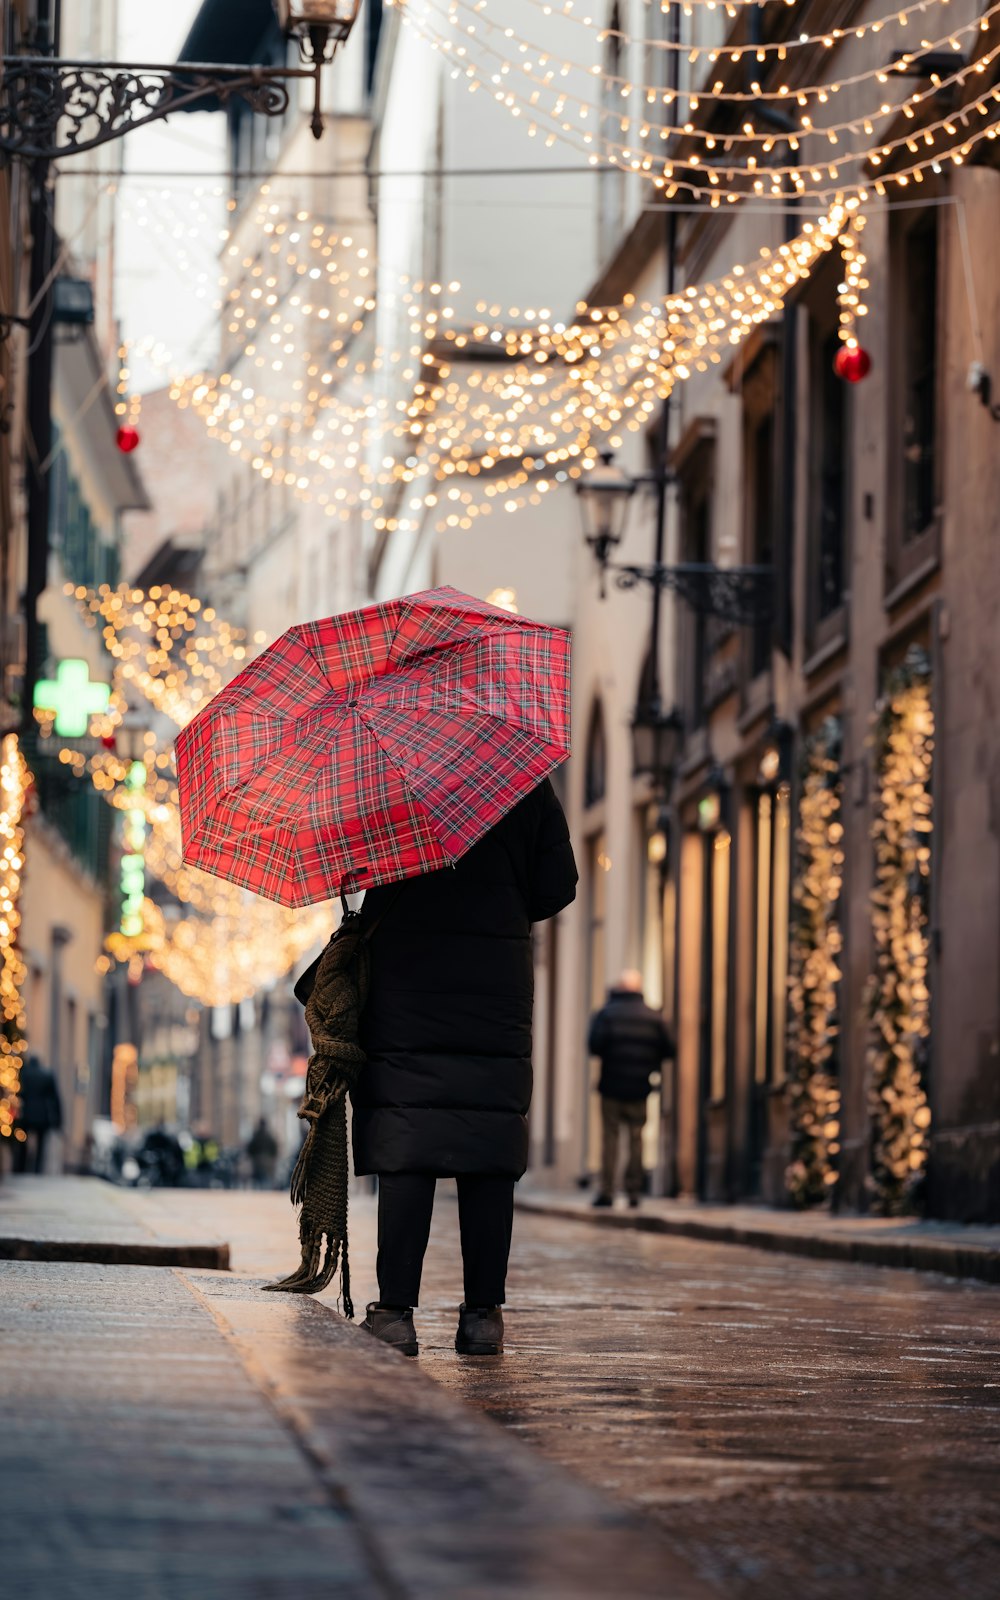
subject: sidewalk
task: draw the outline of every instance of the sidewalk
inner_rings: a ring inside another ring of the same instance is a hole
[[[178,1238],[173,1227],[157,1227],[139,1209],[129,1208],[125,1196],[130,1193],[95,1178],[36,1177],[0,1183],[0,1260],[80,1262],[144,1266],[170,1266],[226,1270],[231,1265],[228,1243],[203,1236]]]
[[[309,1298],[262,1294],[260,1282],[230,1274],[76,1262],[0,1262],[0,1361],[8,1374],[0,1452],[5,1511],[12,1532],[4,1550],[4,1580],[24,1600],[285,1600],[329,1596],[557,1600],[623,1596],[707,1600],[712,1593],[657,1533],[448,1393],[419,1370]],[[72,1216],[81,1237],[106,1232],[117,1207],[125,1234],[169,1215],[168,1194],[157,1207],[84,1180],[25,1180],[4,1188],[2,1205],[37,1237],[45,1215]]]
[[[588,1222],[593,1225],[699,1239],[809,1257],[942,1273],[957,1278],[1000,1284],[1000,1227],[971,1226],[898,1218],[832,1216],[828,1213],[783,1211],[748,1205],[718,1206],[662,1199],[644,1200],[639,1210],[627,1210],[619,1200],[614,1210],[593,1209],[593,1192],[543,1192],[520,1188],[516,1203],[519,1209],[541,1215]]]

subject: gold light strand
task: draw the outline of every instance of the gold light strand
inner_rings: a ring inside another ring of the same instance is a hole
[[[464,528],[491,509],[517,510],[529,496],[584,470],[607,441],[616,449],[622,432],[645,427],[657,403],[694,372],[704,372],[776,311],[841,232],[856,202],[850,199],[747,268],[737,267],[719,283],[694,287],[658,306],[636,304],[631,296],[618,309],[578,306],[576,323],[550,322],[548,313],[490,306],[469,330],[455,327],[451,307],[438,301],[417,326],[420,340],[411,391],[395,398],[352,385],[335,386],[313,414],[313,430],[304,442],[296,436],[296,399],[267,399],[226,371],[217,378],[174,382],[171,391],[179,405],[193,405],[214,435],[262,475],[318,502],[329,516],[360,516],[387,530],[416,525],[413,514],[442,503],[442,525]],[[501,347],[509,361],[485,369],[476,363],[476,346]],[[430,347],[449,345],[466,365],[458,370]],[[371,461],[374,449],[389,444],[380,464]],[[522,317],[520,326],[505,326],[500,315]],[[476,504],[468,480],[479,480]],[[330,448],[336,436],[349,443]]]
[[[24,1006],[24,987],[27,974],[18,939],[20,920],[19,901],[24,860],[22,818],[24,803],[31,777],[15,734],[7,733],[0,744],[0,1006],[2,1013],[0,1032],[0,1136],[6,1139],[25,1137],[20,1129],[15,1133],[14,1122],[26,1030]]]
[[[599,123],[608,115],[618,122],[620,132],[638,137],[638,147],[588,130],[593,110],[586,94],[575,95],[563,80],[573,66],[591,80],[595,69],[563,61],[554,67],[551,52],[540,52],[548,71],[527,100],[510,82],[531,76],[530,65],[512,62],[493,51],[495,72],[486,67],[481,75],[469,61],[461,25],[454,22],[455,1],[437,33],[425,21],[434,8],[425,1],[420,21],[407,3],[403,16],[431,45],[452,59],[472,90],[484,89],[536,134],[550,118],[546,145],[565,138],[595,163],[602,158],[647,177],[670,197],[680,191],[717,205],[753,196],[782,195],[789,184],[800,196],[810,192],[825,199],[849,185],[850,169],[861,172],[867,160],[879,165],[904,144],[916,154],[918,137],[925,148],[957,137],[960,125],[968,129],[971,112],[989,117],[1000,95],[986,93],[974,104],[923,129],[883,145],[874,140],[874,121],[895,111],[912,118],[916,107],[944,87],[939,77],[901,102],[885,101],[849,125],[868,136],[867,147],[773,167],[753,155],[740,165],[716,164],[716,149],[724,153],[744,139],[757,140],[756,130],[707,135],[705,157],[695,153],[676,160],[641,149],[644,139],[671,140],[677,132],[666,123],[633,117],[626,106],[639,86],[629,82],[610,86],[624,107],[619,114],[604,107],[596,112]],[[869,79],[885,84],[906,71],[921,54],[948,49],[956,51],[956,69],[947,82],[962,84],[971,73],[983,73],[998,53],[995,48],[981,58],[964,62],[959,53],[962,34],[987,30],[998,6],[987,13],[935,41],[925,39],[895,62],[848,78],[774,91],[773,98],[802,106],[814,95],[823,103],[849,85]],[[875,184],[880,193],[887,182],[920,181],[927,168],[940,159],[964,160],[978,137],[995,137],[995,130],[980,129],[963,144],[950,145]],[[727,94],[721,80],[691,92],[690,114],[702,98],[710,106]],[[840,141],[836,126],[815,129],[806,117],[807,130],[799,129],[797,139],[825,134],[834,145]],[[833,35],[802,36],[798,42],[829,46],[837,42]],[[765,135],[759,149],[765,154],[783,139],[778,135]],[[558,97],[550,113],[539,101],[543,92]],[[686,137],[699,137],[698,127],[686,124],[680,131]],[[712,52],[694,50],[689,58],[712,57]],[[772,93],[756,90],[750,98],[769,98]],[[480,38],[480,48],[489,55],[493,47]],[[731,52],[724,48],[716,54],[726,60]],[[787,136],[795,148],[795,134]]]
[[[160,880],[181,905],[172,909],[144,899],[140,931],[132,935],[119,930],[108,936],[103,968],[113,959],[140,969],[147,964],[159,970],[184,993],[206,1005],[233,1004],[274,982],[328,934],[332,918],[327,904],[293,912],[183,863],[177,788],[172,747],[150,730],[145,734],[145,783],[134,783],[134,761],[107,747],[88,754],[76,746],[61,748],[58,759],[82,780],[88,779],[107,802],[125,814],[141,811],[146,824],[145,865],[151,876]],[[240,668],[252,650],[242,631],[229,625],[196,597],[160,585],[144,591],[125,585],[93,591],[67,586],[91,626],[100,626],[115,664],[112,702],[105,717],[95,720],[92,731],[112,742],[129,700],[137,694],[179,728]],[[265,642],[259,633],[252,646]]]
[[[856,322],[868,313],[863,292],[870,286],[864,274],[867,260],[860,246],[860,237],[866,224],[864,214],[859,210],[852,215],[838,240],[843,260],[843,277],[838,287],[837,297],[838,311],[838,336],[848,350],[856,350],[859,345]]]
[[[130,344],[126,341],[120,344],[118,350],[118,373],[114,411],[119,427],[137,428],[141,410],[141,394],[130,388]]]
[[[578,16],[572,0],[559,6],[548,0],[526,0],[527,4],[548,16],[557,13],[595,35],[600,42],[613,36],[626,44],[631,43],[657,50],[688,50],[692,47],[646,33],[641,35],[631,34],[625,28],[616,30],[595,20],[592,15]],[[911,17],[949,4],[949,0],[911,0],[910,4],[898,7],[891,13],[844,28],[837,27],[817,34],[800,33],[795,40],[786,41],[785,47],[794,43],[837,41],[850,37],[863,37],[867,31],[878,32],[894,23],[904,25]],[[677,0],[684,15],[690,17],[698,6],[735,20],[739,8],[752,5],[762,7],[768,0]],[[698,47],[702,55],[716,49],[728,57],[734,53],[758,53],[765,45],[752,42],[740,46]],[[669,0],[642,0],[644,6],[668,15],[671,8]],[[487,0],[476,0],[469,8],[486,17]],[[404,8],[411,0],[388,0],[389,4]],[[790,10],[799,0],[779,0]],[[769,47],[779,51],[784,46],[778,41]]]
[[[841,939],[839,912],[844,862],[840,757],[841,730],[838,719],[830,718],[805,742],[796,841],[796,875],[793,887],[793,915],[789,969],[789,1094],[792,1156],[784,1180],[794,1205],[805,1207],[828,1199],[836,1180],[840,1138],[840,1092],[836,1069]]]
[[[912,647],[902,665],[890,674],[876,717],[873,738],[876,755],[877,788],[872,833],[875,850],[875,884],[871,897],[875,964],[869,987],[869,1034],[870,1108],[872,1124],[872,1192],[876,1210],[898,1215],[916,1207],[926,1165],[931,1114],[924,1087],[930,1017],[928,909],[933,822],[931,788],[934,730],[929,661],[923,649]]]

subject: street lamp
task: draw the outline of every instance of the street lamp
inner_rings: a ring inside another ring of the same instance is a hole
[[[586,541],[593,551],[601,577],[601,593],[603,599],[607,572],[613,573],[617,588],[630,589],[645,584],[654,590],[654,605],[664,589],[671,589],[697,612],[717,616],[736,625],[752,626],[769,619],[773,608],[774,570],[771,566],[746,566],[720,567],[713,563],[688,563],[668,564],[663,561],[665,489],[675,477],[662,460],[656,472],[633,478],[615,463],[612,451],[600,454],[600,463],[579,480],[576,487]],[[646,483],[656,485],[659,491],[655,558],[651,564],[620,564],[611,559],[624,534],[629,504],[638,486]]]
[[[584,527],[586,541],[593,550],[602,572],[607,568],[612,550],[618,546],[623,536],[629,502],[639,484],[614,462],[613,451],[605,450],[599,455],[599,463],[582,477],[576,486]]]
[[[339,45],[346,41],[359,13],[361,0],[274,0],[279,24],[286,37],[296,39],[302,58],[314,64],[314,102],[310,128],[317,140],[323,135],[323,121],[321,107],[321,65],[334,55]]]
[[[658,808],[653,827],[647,838],[647,858],[650,864],[658,867],[665,878],[669,870],[669,858],[671,819],[670,807],[666,802],[662,802]]]
[[[313,35],[318,35],[321,54],[331,38],[335,46],[347,39],[360,11],[361,0],[274,0],[280,28],[288,36],[308,37],[312,43]]]
[[[665,712],[659,703],[648,700],[635,707],[632,724],[633,776],[650,776],[663,793],[668,791],[670,778],[676,765],[683,738],[683,719],[676,709]]]

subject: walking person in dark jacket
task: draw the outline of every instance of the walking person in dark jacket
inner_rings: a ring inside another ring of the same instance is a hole
[[[461,1354],[495,1354],[502,1350],[505,1282],[512,1230],[514,1185],[527,1165],[533,997],[532,924],[555,915],[574,899],[577,873],[565,817],[550,783],[545,780],[452,867],[367,892],[362,919],[378,926],[371,939],[371,978],[359,1036],[367,1059],[352,1095],[355,1171],[379,1176],[378,1262],[379,1302],[367,1308],[366,1330],[409,1355],[418,1354],[411,1309],[418,1304],[422,1263],[429,1235],[436,1178],[456,1177],[465,1293],[455,1345]]]
[[[643,1184],[642,1139],[651,1076],[673,1052],[672,1039],[661,1014],[647,1006],[643,997],[641,973],[632,969],[625,971],[610,992],[606,1003],[591,1019],[588,1043],[590,1054],[601,1059],[601,1072],[598,1087],[602,1102],[602,1166],[601,1187],[593,1203],[597,1207],[611,1207],[616,1189],[620,1130],[624,1126],[628,1132],[629,1155],[625,1174],[625,1189],[630,1207],[638,1207]]]
[[[19,1107],[15,1123],[15,1136],[13,1152],[13,1171],[23,1174],[29,1169],[38,1175],[44,1171],[45,1146],[49,1132],[61,1130],[63,1117],[61,1098],[54,1073],[43,1064],[38,1056],[32,1054],[27,1057],[20,1071]],[[33,1143],[32,1157],[29,1165],[28,1144]]]

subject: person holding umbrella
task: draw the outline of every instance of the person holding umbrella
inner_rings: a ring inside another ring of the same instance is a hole
[[[457,1178],[465,1293],[455,1340],[461,1354],[499,1354],[515,1182],[525,1170],[531,1081],[532,923],[559,913],[574,898],[577,874],[565,818],[548,777],[569,753],[569,635],[445,588],[290,630],[209,703],[178,739],[178,778],[186,860],[291,905],[366,889],[361,915],[352,912],[300,986],[314,1047],[302,1109],[310,1128],[292,1182],[292,1199],[301,1202],[302,1264],[278,1289],[316,1293],[341,1269],[345,1313],[352,1314],[346,1248],[345,1089],[352,1095],[356,1170],[379,1178],[378,1301],[368,1307],[364,1325],[371,1335],[411,1356],[419,1351],[413,1320],[438,1177]]]

